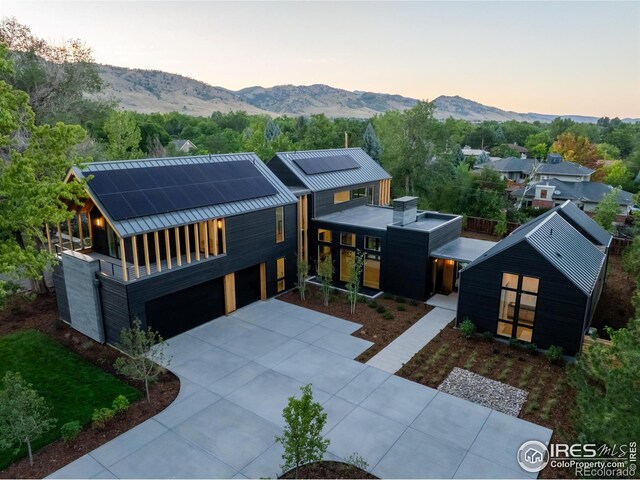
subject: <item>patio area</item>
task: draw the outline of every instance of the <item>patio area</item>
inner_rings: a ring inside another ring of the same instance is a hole
[[[301,386],[311,382],[315,399],[322,403],[328,415],[325,434],[331,440],[326,459],[344,459],[356,452],[366,460],[373,474],[383,478],[535,478],[517,465],[516,452],[521,444],[529,440],[550,441],[551,430],[432,389],[352,360],[371,345],[368,341],[350,336],[360,325],[273,299],[256,303],[171,339],[167,351],[174,357],[169,368],[181,378],[181,391],[175,402],[160,414],[84,456],[53,474],[53,478],[274,478],[280,474],[282,447],[273,440],[283,428],[282,411],[289,396],[298,395]]]

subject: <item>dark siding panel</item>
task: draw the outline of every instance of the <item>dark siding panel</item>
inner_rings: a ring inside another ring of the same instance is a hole
[[[121,329],[131,327],[131,322],[127,301],[127,290],[126,285],[122,283],[107,277],[100,277],[100,294],[105,335],[107,343],[116,344],[119,340]]]
[[[242,269],[254,266],[266,261],[268,266],[267,289],[271,295],[275,292],[276,275],[275,270],[275,258],[286,256],[287,277],[286,284],[292,286],[295,282],[295,252],[297,247],[296,232],[296,205],[289,205],[285,207],[285,242],[275,244],[275,210],[271,209],[230,217],[225,220],[226,232],[227,254],[199,262],[193,260],[191,265],[164,271],[151,277],[127,283],[129,309],[131,316],[137,315],[146,326],[145,307],[146,302],[223,276]]]
[[[59,318],[70,323],[70,315],[63,268],[62,263],[58,263],[54,268],[53,277],[55,291]]]
[[[267,167],[287,186],[303,187],[304,186],[297,176],[291,172],[291,170],[277,157],[275,157],[267,163]]]
[[[415,231],[389,226],[387,230],[387,237],[385,253],[383,260],[381,276],[381,289],[406,297],[418,300],[424,300],[427,296],[427,286],[429,271],[428,263],[429,235],[425,232]]]
[[[466,270],[461,273],[457,318],[459,323],[467,316],[475,323],[480,331],[496,332],[500,298],[502,272],[508,272],[541,278],[538,296],[533,339],[533,343],[542,348],[547,348],[552,345],[562,346],[567,354],[575,354],[580,348],[587,297],[526,242],[520,242],[509,249]]]
[[[429,253],[460,237],[462,232],[462,218],[460,217],[449,222],[434,230],[429,232]]]
[[[317,192],[315,192],[313,196],[314,208],[314,216],[316,217],[340,211],[357,206],[368,204],[368,197],[364,197],[337,204],[334,204],[334,193],[347,190],[351,190],[368,186],[375,187],[377,183],[369,183],[349,186],[342,188]]]

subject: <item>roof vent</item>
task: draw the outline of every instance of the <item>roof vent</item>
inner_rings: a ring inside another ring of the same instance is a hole
[[[415,222],[417,215],[417,205],[418,197],[406,196],[393,200],[393,223],[402,226]]]

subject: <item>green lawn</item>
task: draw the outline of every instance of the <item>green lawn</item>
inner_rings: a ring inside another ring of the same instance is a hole
[[[38,392],[52,409],[52,415],[58,419],[56,427],[32,444],[35,450],[59,438],[60,434],[60,426],[69,421],[78,420],[83,426],[90,423],[94,408],[109,407],[117,395],[124,395],[132,402],[140,397],[140,392],[112,375],[89,363],[73,352],[40,332],[33,330],[26,330],[0,338],[0,379],[8,371],[19,372]],[[0,470],[5,468],[14,461],[27,455],[25,446],[16,455],[13,450],[0,450]]]

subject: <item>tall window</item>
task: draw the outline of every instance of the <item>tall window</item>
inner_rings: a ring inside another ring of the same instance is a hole
[[[356,245],[356,235],[353,233],[345,232],[341,232],[340,241],[341,245],[355,247]]]
[[[380,287],[380,256],[372,254],[366,253],[365,256],[363,278],[363,285],[370,288],[379,289]]]
[[[322,242],[326,242],[328,243],[332,242],[332,231],[330,230],[318,228],[318,241]]]
[[[367,187],[368,204],[373,205],[374,203],[374,199],[375,187]]]
[[[351,199],[349,190],[344,190],[346,191],[335,192],[334,195],[334,204],[337,204],[347,202]]]
[[[500,303],[499,319],[497,329],[497,334],[505,337],[514,338],[527,342],[531,342],[533,329],[535,321],[535,317],[539,284],[539,279],[515,274],[503,273]]]
[[[286,286],[285,281],[285,258],[283,257],[277,259],[276,265],[277,269],[277,292],[284,291]]]
[[[381,241],[380,237],[366,236],[365,237],[365,249],[370,250],[376,251],[380,251],[381,249]]]
[[[331,261],[331,247],[326,245],[319,245],[318,248],[318,262],[322,262],[325,258],[329,258],[330,263]]]
[[[276,208],[275,212],[276,220],[276,243],[280,243],[284,241],[284,211],[282,206]]]
[[[349,259],[353,259],[355,255],[355,252],[351,250],[341,249],[340,252],[340,280],[344,282],[349,282]]]

